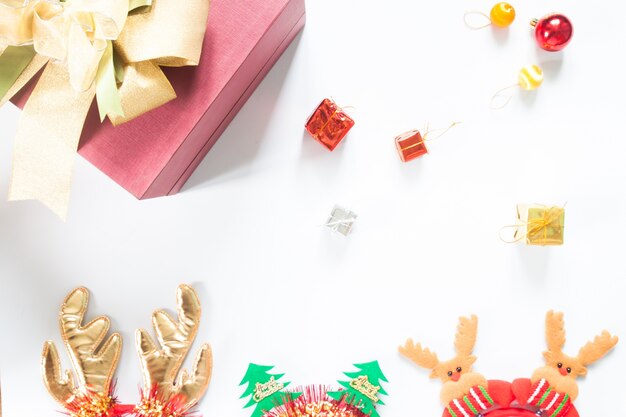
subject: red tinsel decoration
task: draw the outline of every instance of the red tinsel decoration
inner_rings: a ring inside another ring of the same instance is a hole
[[[160,393],[157,386],[153,386],[147,395],[145,391],[141,390],[141,399],[139,403],[135,405],[125,405],[126,413],[138,417],[194,417],[194,413],[193,409],[186,409],[187,405],[184,395],[173,395],[165,400]]]
[[[75,397],[71,402],[66,403],[66,414],[72,417],[120,417],[126,414],[127,410],[125,406],[119,404],[117,398],[114,393],[115,389],[115,383],[112,383],[108,393],[99,393],[88,390],[80,396]]]
[[[264,417],[367,417],[358,407],[342,401],[337,401],[329,397],[327,394],[331,387],[317,385],[300,388],[296,388],[293,392],[303,392],[300,396],[294,400],[278,406],[265,414]]]

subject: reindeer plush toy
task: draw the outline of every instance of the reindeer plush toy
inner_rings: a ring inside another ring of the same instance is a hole
[[[548,417],[578,417],[579,415],[572,403],[578,395],[577,377],[586,375],[588,366],[605,356],[618,342],[618,338],[605,331],[583,346],[576,357],[567,356],[562,350],[565,343],[565,335],[563,314],[551,311],[546,314],[546,337],[548,350],[543,353],[546,365],[535,370],[530,379],[522,379],[514,381],[512,389],[517,400],[520,404],[525,404],[534,409],[538,414]]]
[[[482,414],[495,407],[500,403],[511,402],[512,396],[508,383],[503,381],[487,381],[483,375],[472,371],[472,366],[476,359],[472,354],[476,339],[478,319],[473,314],[470,318],[460,317],[455,340],[456,357],[446,361],[440,361],[435,353],[426,348],[422,348],[421,344],[415,344],[410,338],[404,345],[399,348],[400,353],[421,367],[431,370],[430,378],[439,378],[443,383],[440,396],[442,403],[447,406],[443,417],[466,417]]]

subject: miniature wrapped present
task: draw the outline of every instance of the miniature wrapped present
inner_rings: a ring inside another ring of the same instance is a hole
[[[308,133],[315,139],[331,151],[333,151],[344,138],[355,123],[334,101],[326,98],[318,106],[306,122],[305,127]]]
[[[403,162],[408,162],[421,156],[425,155],[428,151],[424,140],[421,134],[418,130],[412,130],[399,135],[395,139],[396,147],[400,157]]]
[[[514,236],[515,240],[523,240],[530,245],[562,245],[564,232],[564,208],[556,206],[530,205],[517,205],[518,224]]]
[[[422,133],[419,130],[415,129],[405,132],[395,137],[395,143],[400,159],[404,162],[408,162],[424,155],[428,153],[428,149],[426,145],[426,141],[436,139],[446,134],[448,131],[461,122],[453,122],[447,127],[444,128],[430,129],[427,124]],[[433,137],[432,136],[433,132],[440,132]]]
[[[337,205],[333,207],[330,215],[327,220],[325,226],[331,230],[340,234],[344,236],[348,236],[351,233],[354,223],[358,217],[357,214],[351,211],[340,206]]]

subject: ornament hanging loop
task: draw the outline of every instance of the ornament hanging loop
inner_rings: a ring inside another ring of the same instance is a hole
[[[468,11],[464,13],[464,22],[467,27],[473,30],[477,30],[485,28],[493,24],[489,16],[483,12],[473,10],[475,11]],[[479,15],[483,23],[477,25],[476,19]]]
[[[493,94],[490,101],[490,108],[493,110],[499,110],[505,107],[512,99],[513,95],[510,90],[514,88],[519,87],[519,83],[516,83],[500,89]],[[498,104],[498,101],[502,101],[502,102]]]
[[[504,2],[501,2],[494,5],[491,10],[489,15],[486,14],[480,11],[469,11],[464,14],[465,25],[472,29],[481,29],[492,25],[499,28],[505,28],[511,25],[515,18],[516,13],[514,7],[508,3]],[[483,23],[478,23],[475,19],[470,18],[478,16]]]

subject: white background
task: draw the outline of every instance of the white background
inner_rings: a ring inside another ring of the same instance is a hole
[[[119,397],[126,402],[136,401],[140,374],[133,344],[134,329],[149,326],[153,308],[174,308],[176,284],[190,282],[198,291],[205,311],[198,340],[212,343],[215,363],[212,383],[198,410],[205,416],[248,416],[238,384],[249,362],[274,365],[296,384],[332,383],[355,363],[378,359],[390,381],[381,416],[440,415],[439,383],[401,357],[395,350],[408,336],[424,342],[445,358],[451,355],[457,316],[474,313],[480,316],[476,370],[495,380],[527,377],[542,363],[544,314],[552,308],[565,311],[570,355],[604,327],[626,338],[626,269],[624,258],[626,154],[624,89],[625,2],[524,1],[516,4],[518,17],[510,29],[467,30],[462,19],[466,9],[490,10],[490,1],[414,1],[309,0],[307,25],[224,134],[178,196],[139,202],[80,157],[77,161],[69,220],[64,224],[37,202],[0,203],[0,362],[5,416],[53,416],[58,408],[41,384],[39,359],[44,339],[60,342],[56,314],[65,294],[75,286],[85,285],[93,292],[88,317],[107,313],[125,341],[118,376]],[[618,345],[614,352],[592,368],[580,384],[579,413],[589,416],[625,415],[626,347]],[[515,220],[516,203],[567,204],[565,244],[561,247],[535,247],[500,242],[497,231]],[[303,123],[314,107],[327,95],[350,110],[357,124],[333,154],[303,133]],[[527,21],[551,11],[564,11],[575,24],[574,41],[561,53],[544,53],[535,44]],[[429,145],[431,154],[410,163],[401,164],[394,147],[394,135],[423,125],[440,126],[459,120],[465,122]],[[543,66],[546,81],[536,93],[517,91],[507,108],[493,112],[488,105],[493,91],[516,82],[518,69],[533,62]],[[19,112],[9,104],[0,110],[0,194],[7,194],[13,139]],[[335,203],[350,208],[359,215],[353,234],[346,239],[321,227]]]

